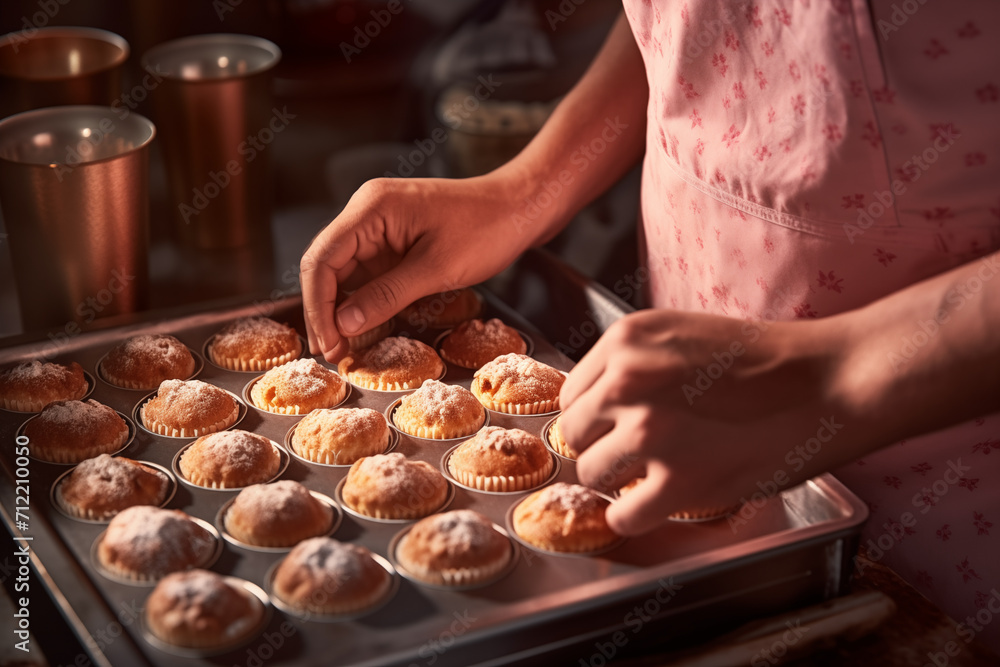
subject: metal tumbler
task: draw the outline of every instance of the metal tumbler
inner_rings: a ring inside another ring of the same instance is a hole
[[[280,48],[266,40],[248,35],[214,34],[178,39],[158,45],[144,55],[141,63],[147,71],[163,79],[151,93],[154,114],[167,166],[175,227],[182,242],[200,248],[231,248],[261,243],[269,239],[272,189],[269,167],[272,143],[294,117],[272,105],[270,88],[272,68],[280,61]]]
[[[30,331],[54,326],[63,328],[65,336],[80,333],[79,323],[88,323],[99,317],[133,312],[145,307],[148,290],[148,150],[156,130],[149,120],[133,112],[124,117],[109,106],[59,106],[24,112],[0,121],[0,206],[8,235],[24,328]]]
[[[105,30],[77,27],[54,27],[13,32],[0,37],[0,117],[38,108],[59,105],[110,105],[121,96],[121,78],[123,66],[129,55],[129,44],[121,37]]]

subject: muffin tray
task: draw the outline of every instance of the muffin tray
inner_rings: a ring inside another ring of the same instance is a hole
[[[754,616],[832,597],[845,590],[860,528],[868,513],[864,505],[833,478],[825,475],[745,507],[737,522],[672,523],[595,555],[560,555],[536,550],[512,539],[516,560],[500,580],[484,587],[460,590],[426,586],[397,575],[391,599],[370,614],[334,622],[329,619],[302,620],[274,605],[268,625],[242,646],[216,657],[167,650],[144,634],[140,612],[151,589],[117,582],[101,574],[90,553],[105,525],[73,519],[54,508],[51,488],[68,467],[35,460],[15,460],[14,438],[29,414],[0,411],[2,517],[13,535],[32,547],[32,596],[45,586],[97,665],[257,665],[272,664],[403,665],[490,665],[515,663],[598,664],[651,642],[688,641],[700,632],[716,631]],[[256,305],[85,334],[67,341],[50,361],[76,361],[97,379],[92,397],[131,418],[148,392],[119,389],[101,379],[96,364],[117,341],[139,333],[171,333],[196,351],[227,322],[245,315],[266,314],[304,333],[299,297],[268,304],[265,314]],[[349,466],[316,465],[284,451],[289,430],[301,419],[244,407],[239,427],[269,437],[284,453],[282,479],[294,479],[334,502]],[[210,569],[268,590],[269,573],[284,552],[245,548],[229,540],[220,540],[221,553]],[[375,521],[342,511],[333,538],[369,547],[391,569],[393,540],[413,522]],[[510,509],[529,493],[484,493],[461,487],[453,482],[446,509],[475,508],[508,532]],[[486,317],[499,317],[529,338],[534,358],[566,371],[573,365],[526,321],[488,293],[483,293]],[[161,437],[131,424],[135,439],[119,454],[171,470],[177,451],[194,439]],[[180,509],[211,524],[237,492],[203,489],[180,483],[167,507]],[[432,441],[396,433],[393,450],[440,468],[457,441]],[[243,399],[248,383],[262,373],[228,371],[200,359],[198,377]],[[380,392],[354,387],[343,406],[370,407],[384,414],[405,392]],[[521,416],[489,413],[492,425],[522,428],[542,436],[553,415]],[[44,355],[52,346],[44,342],[0,350],[0,366]],[[576,482],[574,461],[553,455],[556,470],[549,481]],[[443,382],[470,387],[473,372],[449,364]],[[433,345],[441,330],[413,331],[398,323],[394,335],[409,334]],[[15,504],[15,487],[30,486],[29,508]]]

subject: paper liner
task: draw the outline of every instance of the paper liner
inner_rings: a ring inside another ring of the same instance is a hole
[[[553,464],[551,455],[547,455],[547,461],[545,467],[526,475],[508,476],[487,476],[464,470],[456,470],[453,460],[453,456],[448,459],[448,469],[458,482],[468,487],[491,492],[514,492],[526,490],[542,485],[552,472]]]
[[[359,335],[347,337],[349,350],[353,352],[365,348],[386,337],[391,333],[394,327],[393,324],[394,320],[390,320],[380,325],[369,331]]]
[[[575,544],[570,545],[562,544],[558,545],[543,539],[539,539],[535,537],[529,537],[520,532],[515,521],[514,529],[520,539],[531,545],[550,552],[567,553],[578,553],[593,552],[604,549],[622,540],[620,536],[614,535],[610,539],[602,540],[595,538],[585,539],[580,537]]]
[[[731,506],[708,508],[702,508],[677,512],[667,515],[668,520],[683,521],[706,521],[720,519],[737,512],[742,508],[742,502]]]
[[[251,403],[257,408],[274,414],[291,415],[302,415],[307,414],[316,408],[305,409],[298,405],[285,406],[281,406],[266,404],[266,400],[261,396],[262,390],[258,388],[261,387],[260,378],[254,381],[249,393]],[[320,406],[320,408],[329,408],[334,407],[342,403],[347,396],[348,388],[346,380],[340,387],[340,391],[335,399],[333,399],[330,405]]]
[[[392,442],[392,436],[391,431],[387,435],[385,440],[381,446],[381,450],[370,454],[362,454],[349,463],[339,462],[336,457],[341,453],[333,450],[316,447],[304,447],[297,440],[293,431],[292,435],[289,439],[290,448],[301,457],[311,462],[329,465],[334,465],[351,466],[353,462],[362,457],[384,453],[388,449]]]
[[[227,418],[207,427],[191,429],[184,427],[179,429],[169,426],[158,421],[148,422],[145,416],[145,408],[149,401],[143,404],[140,410],[140,418],[144,427],[150,431],[160,435],[172,437],[197,437],[225,430],[234,424],[239,418],[239,402],[234,400],[234,408],[232,412]]]
[[[494,411],[508,414],[523,415],[533,415],[549,413],[558,410],[558,399],[535,402],[528,404],[497,402],[488,397],[480,394],[475,383],[472,386],[472,391],[480,402],[486,408]]]
[[[104,453],[110,454],[116,452],[123,447],[129,438],[129,430],[126,422],[124,435],[120,436],[114,443],[106,445],[95,445],[83,450],[61,451],[52,451],[43,446],[37,445],[33,442],[29,442],[29,453],[36,459],[53,463],[66,464],[75,464]]]
[[[485,581],[492,577],[507,567],[512,557],[511,549],[506,549],[503,556],[496,561],[477,568],[460,568],[448,569],[439,571],[421,567],[414,563],[407,562],[401,554],[401,549],[409,535],[400,541],[396,551],[396,558],[400,565],[412,576],[427,583],[449,586],[465,586]]]
[[[439,379],[443,377],[443,373],[439,374],[436,378],[422,378],[404,382],[396,382],[388,383],[381,380],[373,380],[358,376],[358,373],[349,370],[346,374],[347,379],[352,383],[362,388],[380,391],[401,391],[413,389],[418,389],[426,379]]]
[[[273,445],[272,448],[277,458],[275,463],[269,470],[266,476],[262,476],[261,479],[248,480],[244,480],[242,484],[230,485],[210,480],[201,475],[191,475],[197,471],[185,471],[183,464],[184,459],[190,450],[190,446],[187,447],[178,460],[177,468],[180,472],[183,479],[194,485],[210,489],[240,489],[255,484],[268,482],[281,472],[282,466],[280,450]]]
[[[229,370],[246,372],[259,371],[266,371],[295,359],[301,355],[302,349],[301,340],[296,336],[296,348],[293,352],[289,352],[282,355],[264,360],[254,359],[248,360],[219,356],[214,351],[214,345],[208,345],[208,355],[213,363]]]
[[[48,400],[42,401],[35,401],[27,399],[20,399],[8,397],[0,397],[0,408],[8,411],[29,413],[34,412],[41,412],[48,403],[53,402]],[[93,388],[88,373],[84,373],[85,386],[82,392],[77,395],[54,400],[82,400],[90,394]]]
[[[392,421],[395,426],[408,435],[428,439],[451,439],[474,435],[486,422],[485,413],[478,424],[473,426],[467,424],[446,426],[442,425],[419,425],[414,428],[412,424],[400,424],[394,410],[392,417]]]
[[[359,612],[374,606],[381,601],[390,591],[392,587],[392,576],[380,566],[379,571],[387,575],[379,581],[379,585],[366,595],[360,598],[350,602],[334,595],[327,595],[327,604],[321,605],[316,604],[308,605],[303,605],[280,596],[274,581],[272,583],[272,590],[275,597],[286,606],[293,608],[301,614],[317,614],[328,615],[351,614]],[[275,568],[275,573],[280,565]]]
[[[420,507],[405,506],[399,503],[394,505],[391,512],[387,512],[377,507],[370,507],[363,504],[359,506],[353,505],[343,496],[343,487],[339,486],[340,500],[345,506],[357,513],[372,518],[382,520],[400,521],[415,520],[435,513],[448,503],[451,493],[450,484],[445,480],[444,493],[440,501],[431,506],[430,501],[434,499],[429,499]],[[342,484],[347,483],[345,478]]]

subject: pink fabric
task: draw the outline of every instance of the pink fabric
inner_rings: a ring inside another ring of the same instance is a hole
[[[642,195],[643,257],[651,272],[647,295],[652,305],[764,320],[821,317],[848,310],[1000,248],[1000,4],[974,1],[924,2],[917,0],[777,0],[756,2],[624,0],[626,12],[645,62],[650,90]],[[880,557],[963,625],[996,651],[1000,647],[1000,484],[1000,414],[892,446],[836,473],[871,506],[872,516],[863,539],[871,541]],[[927,340],[916,321],[913,334],[886,362],[900,365]],[[1000,267],[983,266],[983,277],[1000,273]]]

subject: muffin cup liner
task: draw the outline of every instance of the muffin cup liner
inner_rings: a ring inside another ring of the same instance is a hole
[[[141,573],[136,573],[105,564],[99,556],[99,549],[107,530],[101,532],[95,540],[91,549],[91,562],[95,569],[103,576],[113,581],[130,585],[152,587],[169,572],[154,576]],[[209,569],[219,557],[223,550],[223,544],[218,531],[208,522],[196,517],[190,517],[190,520],[206,531],[212,538],[213,545],[197,563],[192,564],[190,569],[199,568]]]
[[[65,501],[61,491],[61,486],[71,473],[72,469],[61,474],[52,485],[50,492],[50,499],[54,507],[67,517],[83,522],[90,523],[106,524],[119,512],[115,511],[100,514],[91,510],[83,510]],[[167,469],[157,464],[146,461],[136,460],[136,462],[157,473],[168,481],[162,500],[155,506],[162,508],[169,504],[176,492],[177,482],[173,474]]]
[[[40,412],[50,401],[43,402],[12,398],[0,398],[0,409],[10,412],[30,414]],[[87,371],[82,371],[87,384],[87,388],[81,395],[58,400],[84,400],[92,394],[96,386],[96,382],[93,376]]]
[[[267,594],[263,589],[248,581],[234,577],[225,576],[226,583],[256,600],[259,605],[260,614],[235,637],[222,642],[214,646],[196,647],[186,647],[171,643],[159,637],[152,632],[145,611],[140,618],[140,632],[144,640],[152,646],[166,653],[188,659],[200,659],[221,655],[242,647],[259,638],[261,634],[270,622],[273,609]]]
[[[157,389],[160,383],[159,382],[154,386],[149,386],[113,376],[105,370],[104,365],[107,354],[104,354],[96,364],[96,375],[104,382],[115,387],[130,390],[141,390],[148,391]],[[173,379],[190,380],[196,378],[202,371],[204,367],[204,360],[199,354],[189,347],[188,349],[194,361],[194,367],[192,373],[186,377]]]
[[[321,612],[304,609],[282,599],[275,590],[274,582],[277,571],[284,559],[273,564],[268,570],[264,580],[265,588],[275,606],[283,612],[300,620],[322,623],[333,623],[351,621],[371,614],[377,611],[396,595],[400,585],[400,578],[396,570],[388,560],[376,553],[372,553],[372,559],[389,574],[383,585],[362,601],[338,611]]]
[[[476,389],[476,385],[474,382],[471,389],[481,403],[488,409],[496,412],[524,416],[530,416],[545,415],[559,410],[559,404],[558,399],[534,402],[529,404],[498,402],[480,394]]]
[[[369,379],[359,375],[357,372],[349,371],[342,373],[342,376],[359,388],[377,391],[393,392],[418,390],[425,380],[430,379],[442,380],[445,376],[447,371],[447,366],[443,361],[441,364],[441,371],[434,377],[424,377],[416,378],[412,381],[400,382],[386,382],[380,379],[376,380]]]
[[[140,400],[133,410],[133,418],[138,426],[151,434],[164,437],[183,439],[191,439],[232,428],[239,424],[246,415],[247,407],[234,393],[226,391],[234,400],[235,406],[233,412],[226,418],[207,427],[194,429],[170,427],[157,421],[147,424],[144,416],[145,408],[148,402],[157,396],[157,392],[153,392]]]
[[[554,436],[553,427],[558,416],[552,418],[543,428],[543,439],[550,450],[563,459],[576,463],[576,454],[568,447],[558,441]]]
[[[363,349],[386,337],[391,334],[394,328],[394,320],[391,319],[386,322],[365,333],[355,336],[347,338],[350,351],[355,351]]]
[[[298,405],[284,406],[262,405],[257,396],[256,388],[263,375],[249,381],[242,390],[242,397],[247,405],[264,412],[284,416],[300,417],[307,414],[315,409],[329,409],[336,408],[344,404],[349,398],[351,394],[351,384],[342,378],[343,383],[340,396],[336,401],[328,405],[320,405],[304,408]]]
[[[395,516],[388,516],[379,510],[375,510],[373,514],[366,513],[352,506],[344,499],[343,490],[348,478],[344,477],[338,484],[335,491],[335,497],[340,506],[344,511],[353,516],[362,519],[379,523],[400,524],[409,523],[425,517],[445,511],[452,503],[456,494],[454,485],[445,477],[447,488],[444,500],[436,507],[428,510],[424,509],[414,509],[410,507],[403,507],[402,503],[398,503],[393,507],[401,507],[401,511]]]
[[[347,463],[336,462],[337,453],[329,450],[314,448],[303,448],[295,443],[294,435],[297,424],[286,433],[284,442],[288,452],[296,458],[308,464],[335,467],[350,467],[360,456]],[[388,453],[395,448],[399,440],[398,433],[390,427],[388,431],[388,440],[382,450],[362,455],[364,456]]]
[[[438,441],[457,440],[471,437],[490,424],[489,411],[483,410],[483,421],[473,430],[455,428],[446,431],[437,427],[420,426],[412,431],[397,423],[395,413],[402,402],[401,398],[392,402],[386,409],[384,413],[391,427],[408,436],[427,440]]]
[[[454,452],[463,445],[459,444],[446,451],[442,458],[440,466],[448,480],[462,487],[475,492],[498,495],[520,493],[545,486],[557,477],[561,468],[559,460],[550,454],[548,468],[526,475],[504,477],[477,475],[454,470],[451,461]]]
[[[290,459],[288,452],[274,441],[270,441],[271,446],[277,453],[279,457],[276,472],[263,479],[251,481],[241,486],[225,486],[213,481],[200,477],[196,480],[185,475],[181,468],[181,461],[190,448],[196,443],[193,442],[187,444],[176,453],[172,461],[172,468],[174,473],[181,482],[191,487],[215,491],[238,491],[251,485],[270,482],[280,478],[289,465]]]
[[[288,553],[297,543],[284,546],[276,543],[268,544],[252,544],[236,536],[230,531],[226,522],[227,513],[235,501],[235,496],[222,505],[215,519],[215,525],[221,535],[227,542],[244,549],[266,553]],[[331,536],[337,531],[343,521],[343,513],[337,503],[328,496],[314,491],[310,491],[311,496],[331,510],[331,518],[329,527],[323,532],[303,538],[308,540],[312,537]]]
[[[216,336],[214,335],[206,340],[203,350],[205,357],[214,365],[222,369],[240,372],[263,372],[298,358],[306,348],[306,344],[303,338],[297,335],[297,350],[267,359],[254,359],[246,360],[216,355],[213,350],[213,346]]]
[[[96,446],[73,452],[69,455],[63,454],[57,454],[50,456],[42,456],[38,453],[41,448],[29,442],[29,456],[32,460],[57,465],[67,465],[74,466],[87,459],[105,453],[113,455],[123,452],[133,441],[136,434],[135,424],[123,413],[115,411],[123,420],[127,428],[127,433],[116,445]],[[15,437],[23,437],[25,428],[29,422],[37,417],[37,414],[25,421],[16,431]]]
[[[554,464],[550,456],[546,467],[528,474],[512,476],[488,476],[469,471],[457,470],[449,456],[448,467],[449,471],[459,483],[466,487],[470,487],[483,491],[502,493],[519,492],[541,486],[551,474]]]
[[[508,531],[493,523],[494,530],[504,537],[509,547],[505,558],[478,568],[456,568],[438,572],[427,571],[419,572],[409,568],[399,559],[399,548],[408,535],[413,526],[408,526],[395,535],[389,544],[388,551],[392,563],[400,574],[411,581],[425,587],[448,590],[466,590],[486,587],[505,577],[516,567],[519,551],[515,542],[511,540]]]

